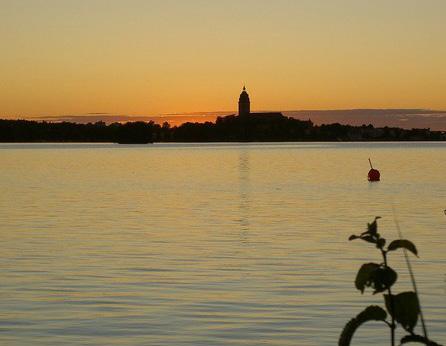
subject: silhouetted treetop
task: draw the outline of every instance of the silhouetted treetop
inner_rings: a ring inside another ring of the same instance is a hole
[[[166,122],[161,125],[152,122],[142,122],[114,123],[107,125],[103,122],[83,124],[67,122],[51,123],[53,122],[22,120],[0,120],[0,142],[105,142],[128,143],[173,142],[207,142],[280,141],[442,141],[446,140],[446,133],[439,131],[430,131],[430,129],[415,129],[409,130],[388,127],[376,128],[371,125],[354,126],[337,124],[339,123],[316,126],[310,120],[304,121],[284,116],[280,113],[252,113],[248,116],[240,116],[232,115],[224,117],[218,117],[215,122],[195,123],[188,122],[178,126],[172,126]]]

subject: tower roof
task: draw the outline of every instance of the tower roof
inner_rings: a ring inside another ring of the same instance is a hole
[[[239,102],[244,102],[242,103],[249,102],[250,102],[249,96],[246,90],[246,88],[244,85],[242,93],[240,95]]]

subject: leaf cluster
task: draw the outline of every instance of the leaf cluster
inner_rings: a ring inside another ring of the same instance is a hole
[[[369,306],[354,318],[349,321],[344,328],[340,337],[339,342],[339,346],[349,346],[356,330],[363,324],[369,321],[382,321],[391,329],[392,343],[393,346],[394,331],[398,324],[410,334],[401,339],[401,345],[410,342],[416,342],[433,346],[439,345],[424,337],[414,334],[414,328],[416,327],[420,313],[420,306],[416,292],[407,291],[394,295],[391,289],[398,279],[397,273],[387,264],[387,257],[388,253],[401,249],[407,250],[418,257],[418,252],[415,245],[411,241],[404,239],[393,240],[386,248],[386,239],[381,236],[378,232],[378,226],[377,222],[380,217],[376,217],[372,223],[368,223],[367,230],[358,235],[350,235],[349,241],[359,239],[372,244],[381,252],[383,260],[381,263],[366,263],[361,266],[356,276],[355,283],[355,287],[363,294],[366,288],[373,288],[373,294],[387,292],[384,296],[386,310],[378,306]],[[389,314],[391,318],[391,321],[386,320]]]
[[[386,243],[386,239],[382,237],[378,232],[378,227],[377,222],[381,217],[377,216],[372,223],[368,223],[367,227],[367,231],[363,232],[359,235],[351,235],[349,238],[350,241],[358,239],[371,243],[375,244],[377,248],[382,250],[386,252],[394,251],[400,249],[404,249],[409,251],[418,257],[418,252],[415,245],[411,241],[403,239],[393,240],[385,250],[384,247]]]

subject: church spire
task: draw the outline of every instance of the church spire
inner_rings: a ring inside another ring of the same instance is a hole
[[[243,86],[243,90],[241,94],[240,93],[239,104],[239,116],[245,116],[250,114],[250,99],[248,94],[246,90],[246,86]]]

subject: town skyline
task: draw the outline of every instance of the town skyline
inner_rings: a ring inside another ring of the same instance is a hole
[[[146,121],[160,124],[167,123],[171,126],[178,126],[185,123],[195,123],[214,122],[217,118],[232,115],[240,115],[244,116],[255,115],[283,115],[304,121],[310,120],[317,125],[339,123],[343,125],[361,126],[370,124],[379,127],[396,127],[405,129],[420,128],[428,128],[437,131],[446,131],[446,111],[422,109],[352,109],[330,110],[291,110],[285,111],[252,109],[250,97],[245,84],[237,102],[238,109],[229,111],[199,112],[147,115],[141,115],[115,114],[96,112],[80,115],[52,115],[32,117],[9,117],[9,119],[23,119],[54,122],[70,122],[84,124],[102,122],[109,124],[116,122],[121,123],[139,121]]]

